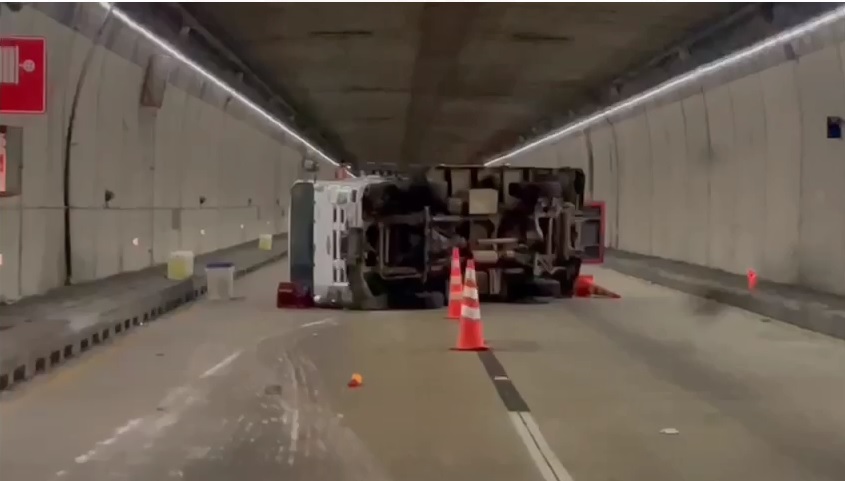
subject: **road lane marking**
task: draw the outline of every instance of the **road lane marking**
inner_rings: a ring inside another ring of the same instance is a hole
[[[75,463],[81,465],[100,457],[108,455],[107,448],[123,440],[131,433],[149,438],[160,435],[162,430],[177,423],[182,413],[196,403],[198,396],[197,392],[189,386],[183,386],[169,391],[159,405],[167,407],[168,412],[162,415],[155,414],[141,418],[135,418],[115,430],[113,436],[107,439],[97,442],[93,448],[87,452],[74,458]],[[144,450],[153,447],[153,441],[144,444]],[[61,476],[58,472],[55,476]]]
[[[477,353],[499,396],[508,412],[509,418],[537,468],[545,481],[573,481],[572,477],[557,457],[542,434],[538,425],[531,414],[529,407],[516,388],[492,350]]]
[[[239,350],[235,352],[215,365],[210,368],[201,375],[200,376],[200,380],[214,375],[231,363],[241,355],[242,351]]]
[[[558,481],[573,481],[573,479],[568,471],[567,471],[549,445],[542,433],[538,425],[530,412],[523,412],[518,414],[530,434],[534,443],[554,475],[554,479]]]
[[[509,412],[509,417],[521,440],[527,449],[532,460],[540,472],[545,481],[554,481],[557,479],[551,469],[528,429],[518,412]]]
[[[303,328],[311,327],[315,326],[320,325],[334,321],[334,319],[330,317],[328,318],[327,318],[316,321],[309,322],[301,325],[300,327]]]
[[[88,452],[75,458],[75,462],[78,464],[84,464],[98,454],[100,448],[111,445],[120,437],[138,427],[142,421],[141,417],[129,421],[124,425],[116,429],[115,433],[112,437],[99,442]],[[58,472],[56,476],[62,476]]]

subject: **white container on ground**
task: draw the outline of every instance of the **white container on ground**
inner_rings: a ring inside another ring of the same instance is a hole
[[[260,250],[268,251],[272,251],[273,237],[271,234],[260,234],[258,240],[258,246]]]
[[[207,285],[207,295],[209,300],[228,300],[234,298],[234,280],[235,268],[233,263],[225,262],[220,262],[207,264],[205,268]]]
[[[171,280],[184,280],[194,276],[194,253],[191,251],[172,251],[169,256],[167,266],[167,277]]]

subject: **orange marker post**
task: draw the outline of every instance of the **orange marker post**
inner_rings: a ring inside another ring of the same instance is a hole
[[[749,291],[753,291],[756,289],[758,282],[757,272],[753,269],[747,269],[747,283]]]

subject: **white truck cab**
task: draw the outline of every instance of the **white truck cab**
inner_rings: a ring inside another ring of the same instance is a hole
[[[368,184],[381,181],[379,176],[364,177],[330,181],[308,180],[297,181],[292,188],[288,232],[290,281],[307,288],[314,297],[316,304],[331,298],[348,296],[348,281],[344,256],[342,250],[343,239],[350,227],[362,226],[362,189]]]

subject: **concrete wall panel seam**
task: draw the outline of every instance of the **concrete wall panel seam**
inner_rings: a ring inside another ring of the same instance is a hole
[[[94,41],[88,49],[83,59],[77,76],[72,84],[73,88],[73,93],[67,115],[67,123],[64,128],[65,136],[65,143],[63,155],[62,190],[64,210],[63,214],[64,224],[63,255],[65,264],[65,276],[64,283],[69,284],[73,282],[75,277],[74,270],[75,266],[73,257],[74,237],[72,229],[72,219],[73,215],[72,208],[74,204],[72,174],[74,167],[75,153],[80,152],[72,147],[75,139],[74,132],[80,100],[96,48],[96,39],[102,32],[105,22],[103,22]],[[74,33],[73,38],[77,38]]]
[[[619,142],[616,130],[616,125],[610,118],[606,118],[609,127],[613,145],[611,166],[614,173],[613,183],[615,190],[615,194],[614,199],[615,203],[614,208],[614,235],[612,248],[620,248],[619,238],[620,226],[620,199],[621,177],[623,173],[623,168],[621,165],[619,153]]]
[[[768,179],[770,169],[766,161],[769,157],[769,143],[768,120],[765,111],[765,99],[763,95],[764,88],[762,76],[757,74],[757,81],[759,90],[761,97],[763,138],[762,147],[764,156],[763,169],[761,173],[761,177],[764,181],[763,185],[762,212],[766,214],[769,210],[769,199],[765,179]],[[766,234],[766,218],[763,216],[762,232],[759,233],[758,243],[760,251],[762,252],[762,258],[758,253],[757,264],[749,267],[754,269],[759,273],[761,265],[766,267],[763,268],[764,273],[767,268],[765,261],[765,255],[767,246],[770,241]],[[748,179],[753,182],[756,179]]]
[[[650,193],[651,211],[649,226],[648,250],[646,254],[653,254],[654,250],[655,226],[660,226],[661,219],[655,219],[655,213],[659,212],[658,208],[655,204],[657,193],[655,186],[659,181],[655,178],[656,174],[654,167],[654,143],[651,137],[651,121],[648,117],[648,111],[643,108],[643,119],[645,120],[646,130],[650,133],[645,138],[648,148],[648,152],[645,157],[648,165],[650,183],[648,189]],[[661,211],[665,206],[660,206]]]
[[[722,269],[730,272],[730,268],[734,263],[737,256],[736,248],[737,216],[736,212],[737,186],[737,180],[739,177],[735,175],[730,175],[725,179],[731,183],[728,187],[732,195],[732,205],[729,205],[726,211],[730,213],[728,224],[730,230],[728,234],[728,241],[731,249],[729,258],[725,259],[726,262]],[[728,84],[728,93],[727,98],[731,118],[734,122],[731,131],[731,148],[733,155],[730,161],[729,167],[733,170],[732,174],[735,174],[736,165],[738,160],[736,154],[736,110],[734,106],[734,98],[730,91],[730,84]]]
[[[845,40],[839,46],[839,54],[838,58],[842,79],[841,89],[845,92]],[[838,281],[841,285],[845,286],[845,235],[843,235],[843,241],[840,245],[843,262],[839,271],[840,275]],[[840,221],[843,225],[845,229],[845,209],[839,209]],[[838,112],[838,117],[841,119],[845,119],[845,109]],[[841,154],[840,159],[845,158],[845,148],[840,147]],[[845,22],[842,22],[840,31],[845,33]],[[840,185],[845,185],[845,177],[842,177]],[[845,287],[841,290],[845,293]],[[840,128],[843,126],[840,123]],[[840,139],[841,144],[842,139]]]
[[[690,240],[689,238],[691,230],[689,226],[690,219],[689,214],[692,204],[689,200],[689,192],[692,190],[689,184],[691,179],[689,165],[690,161],[688,156],[689,148],[689,141],[687,137],[687,122],[683,99],[677,102],[679,109],[681,120],[681,127],[683,146],[683,155],[678,157],[685,162],[682,183],[684,188],[683,195],[684,205],[684,210],[680,216],[676,219],[677,223],[673,222],[670,228],[684,233],[685,240],[680,245],[676,247],[679,251],[679,260],[687,262],[691,262],[689,250]]]
[[[705,209],[707,216],[707,228],[705,232],[706,236],[705,247],[706,251],[705,256],[706,265],[710,266],[714,265],[714,260],[712,256],[712,248],[710,244],[710,238],[708,233],[711,232],[713,226],[712,215],[710,208],[712,204],[712,183],[709,173],[706,180],[707,189],[707,205]],[[709,126],[710,122],[709,108],[706,99],[706,90],[702,87],[700,93],[702,100],[703,110],[705,122],[704,129],[707,150],[706,154],[707,166],[708,172],[711,167],[714,156],[713,145]]]

